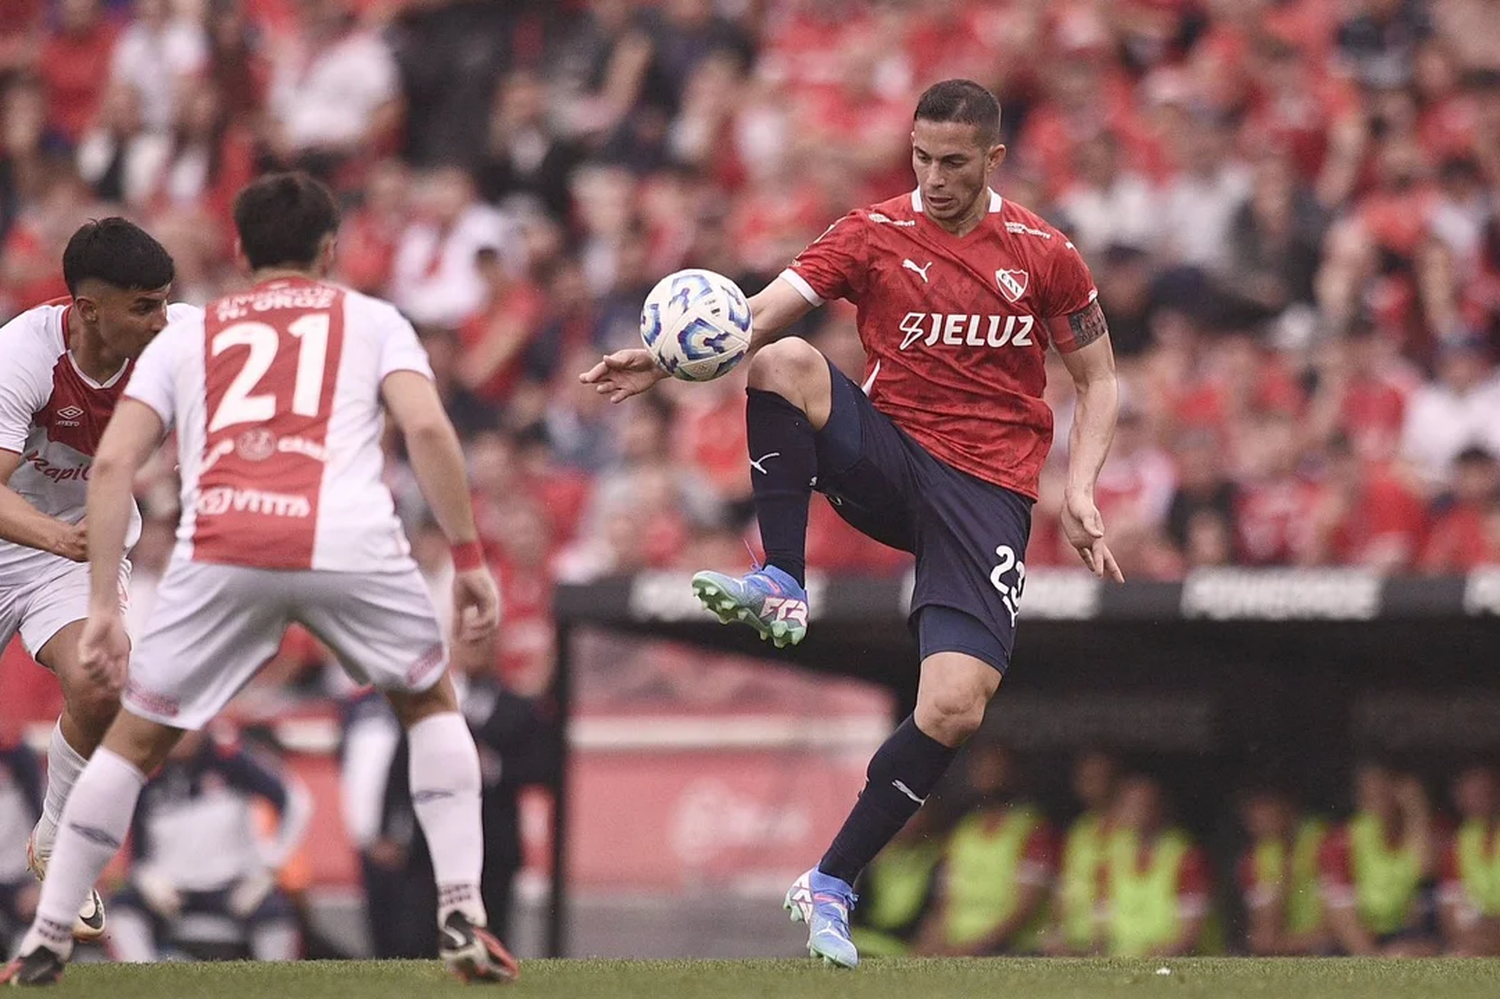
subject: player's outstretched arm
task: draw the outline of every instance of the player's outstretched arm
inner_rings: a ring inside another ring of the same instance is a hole
[[[581,383],[594,386],[596,393],[608,395],[612,403],[618,403],[650,389],[658,382],[670,376],[656,362],[651,353],[643,348],[630,348],[606,355],[593,367],[578,376]]]
[[[784,277],[778,277],[772,281],[761,291],[748,299],[752,316],[752,335],[748,353],[753,355],[755,351],[780,338],[789,327],[816,307]]]
[[[421,491],[452,548],[455,568],[454,595],[459,641],[478,642],[492,635],[498,623],[499,602],[493,579],[482,562],[463,455],[456,432],[446,414],[434,384],[426,375],[410,370],[395,370],[385,377],[380,390],[392,417],[405,437],[412,469]]]
[[[1088,568],[1097,576],[1123,582],[1123,576],[1105,541],[1103,521],[1095,502],[1095,487],[1114,435],[1118,409],[1118,387],[1114,357],[1103,312],[1096,300],[1079,312],[1067,317],[1074,349],[1060,354],[1075,384],[1077,400],[1070,440],[1069,463],[1062,520],[1065,534]]]
[[[19,466],[22,456],[16,452],[0,449],[0,539],[81,562],[87,559],[84,525],[70,524],[51,517],[39,511],[6,485]]]
[[[655,361],[651,353],[643,348],[630,348],[606,355],[593,367],[578,376],[581,383],[594,386],[596,392],[608,395],[611,402],[617,403],[648,390],[669,375]],[[811,303],[786,280],[778,278],[757,294],[748,299],[752,316],[752,336],[747,356],[781,336],[790,326],[814,307]]]

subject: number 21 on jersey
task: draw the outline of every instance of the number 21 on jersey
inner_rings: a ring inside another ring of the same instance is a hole
[[[269,422],[283,411],[309,418],[318,416],[322,407],[331,320],[329,312],[307,312],[296,317],[285,329],[298,343],[290,399],[285,399],[278,391],[258,391],[281,351],[282,339],[276,328],[264,322],[240,321],[226,327],[214,336],[210,345],[210,356],[215,359],[234,347],[248,347],[242,366],[229,385],[207,424],[209,433],[237,424]]]

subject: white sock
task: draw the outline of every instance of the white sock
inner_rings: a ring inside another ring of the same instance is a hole
[[[28,953],[40,944],[66,957],[72,952],[72,930],[79,908],[101,872],[125,842],[145,776],[125,759],[102,747],[96,751],[76,783],[63,814],[39,900],[35,920],[23,941],[21,953]]]
[[[483,838],[480,805],[481,777],[477,750],[463,716],[455,711],[427,717],[408,729],[410,785],[414,811],[428,843],[439,892],[439,925],[456,909],[481,925],[487,921],[478,886],[483,862]]]
[[[44,858],[49,857],[56,839],[58,827],[66,801],[84,768],[87,762],[65,739],[59,722],[51,732],[47,757],[47,788],[41,817],[35,828],[34,839],[38,853]]]
[[[251,958],[257,961],[295,961],[300,957],[301,937],[295,921],[278,919],[257,924],[249,930]]]
[[[108,914],[108,952],[114,961],[124,963],[145,963],[158,961],[156,944],[150,918],[136,909],[115,907]]]

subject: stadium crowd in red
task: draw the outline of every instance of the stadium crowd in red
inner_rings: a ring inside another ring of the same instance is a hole
[[[272,165],[302,165],[333,182],[347,204],[339,278],[392,300],[419,325],[468,448],[485,534],[504,586],[506,672],[538,679],[548,644],[547,601],[551,582],[661,566],[740,565],[749,512],[740,379],[673,389],[615,410],[573,380],[588,358],[636,342],[640,300],[659,276],[687,264],[724,271],[753,292],[844,210],[910,187],[907,128],[917,92],[939,77],[970,75],[1001,95],[1010,154],[995,186],[1064,227],[1092,264],[1120,358],[1124,396],[1120,434],[1100,484],[1100,503],[1127,576],[1166,579],[1209,565],[1364,565],[1391,572],[1455,573],[1500,560],[1500,215],[1500,41],[1480,0],[512,0],[0,0],[0,318],[61,292],[60,246],[80,220],[120,209],[144,222],[177,259],[177,297],[200,303],[236,283],[225,209],[243,180]],[[855,535],[820,500],[814,511],[808,564],[827,571],[898,572],[907,559]],[[1075,562],[1058,535],[1060,444],[1035,518],[1032,566]],[[850,313],[830,307],[803,331],[852,372],[862,363]],[[442,551],[398,465],[393,479],[436,574]],[[141,493],[152,518],[176,516],[170,481],[144,481]],[[147,576],[166,554],[166,532],[153,531],[138,556]],[[1069,379],[1054,376],[1050,391],[1066,441]]]

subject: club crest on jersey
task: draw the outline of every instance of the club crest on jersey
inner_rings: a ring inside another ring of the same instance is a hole
[[[994,272],[997,283],[1004,296],[1012,303],[1017,303],[1026,292],[1029,282],[1029,276],[1027,271],[1018,269],[1001,269]]]
[[[264,428],[254,428],[241,433],[235,442],[235,449],[239,456],[249,461],[257,462],[266,460],[276,453],[278,442],[276,435]]]

